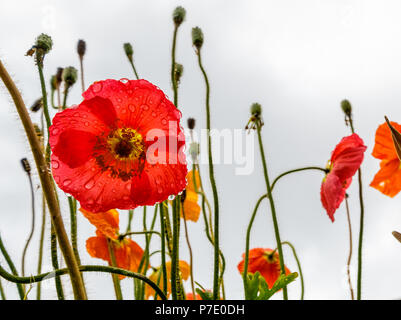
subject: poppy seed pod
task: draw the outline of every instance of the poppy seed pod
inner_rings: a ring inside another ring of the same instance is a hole
[[[51,90],[54,91],[57,89],[57,79],[56,75],[52,75],[54,76],[51,76],[50,83]]]
[[[180,82],[180,79],[183,73],[183,65],[178,63],[175,63],[174,69],[175,69],[174,71],[175,79],[177,83]]]
[[[182,7],[180,6],[176,8],[173,13],[173,19],[174,23],[178,26],[184,21],[186,13],[186,10]]]
[[[77,52],[80,58],[82,59],[85,54],[86,50],[86,42],[84,40],[80,39],[78,42],[77,47]]]
[[[67,86],[72,86],[76,81],[78,76],[77,71],[77,69],[71,66],[69,67],[68,67],[63,70],[63,75],[62,73],[63,79],[64,81]]]
[[[31,167],[28,160],[25,158],[24,158],[20,160],[21,162],[21,164],[23,168],[26,173],[30,174],[31,170]]]
[[[43,97],[39,98],[34,102],[30,108],[30,109],[32,112],[36,112],[38,111],[42,108],[43,104],[43,98],[41,98]]]
[[[253,103],[251,106],[250,110],[251,114],[255,116],[259,116],[261,114],[262,110],[262,108],[260,104],[258,103]]]
[[[38,51],[43,55],[48,53],[52,48],[52,41],[51,37],[43,33],[36,38],[35,46]]]
[[[345,99],[342,101],[341,102],[341,107],[346,116],[350,117],[352,112],[352,107],[349,101]]]
[[[63,79],[63,71],[64,69],[60,67],[58,68],[57,69],[56,77],[57,83],[57,88],[60,85]]]
[[[397,232],[398,231],[393,231],[392,233],[395,238],[400,242],[401,242],[401,233]]]
[[[199,50],[202,47],[204,39],[202,30],[198,27],[194,27],[193,29],[192,27],[192,42],[195,47]]]
[[[192,130],[195,128],[196,120],[193,118],[188,118],[187,120],[187,124],[189,129]]]
[[[129,60],[132,60],[133,53],[133,49],[131,44],[129,43],[124,43],[124,50]]]

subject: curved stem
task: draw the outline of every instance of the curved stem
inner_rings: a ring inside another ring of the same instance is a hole
[[[51,227],[51,238],[50,236],[51,242],[51,255],[52,265],[54,269],[55,270],[59,269],[58,257],[57,248],[57,239],[55,231],[53,225]],[[60,277],[56,275],[55,278],[55,283],[57,295],[59,300],[64,300],[64,294],[61,279]]]
[[[6,296],[2,285],[1,278],[0,281],[0,296],[2,300],[6,300]]]
[[[70,276],[75,298],[81,300],[86,299],[86,295],[78,266],[76,261],[70,244],[68,238],[61,215],[51,175],[40,145],[33,125],[30,118],[27,110],[20,93],[0,60],[0,77],[7,88],[13,100],[27,136],[35,160],[43,191],[45,195],[51,217],[60,243],[60,247],[64,256],[67,265],[70,272]],[[47,100],[43,77],[41,77],[42,90],[43,96],[43,103],[46,121],[49,128],[50,122],[47,107]]]
[[[165,239],[166,239],[165,232],[165,227],[164,208],[163,203],[159,205],[160,214],[161,234],[161,258],[163,277],[163,286],[162,286],[164,294],[168,295],[167,294],[167,274],[166,261],[166,257],[165,246],[166,248]]]
[[[190,271],[191,283],[191,287],[194,299],[195,301],[196,299],[196,295],[194,283],[193,266],[193,254],[192,249],[189,238],[187,223],[185,214],[184,205],[182,205],[182,213],[184,221],[184,225],[186,241],[188,246],[189,253],[190,259]]]
[[[39,256],[37,269],[37,273],[40,274],[42,269],[43,253],[43,248],[45,231],[46,221],[46,203],[44,195],[42,195],[42,221],[40,237],[39,248]],[[41,283],[38,283],[36,295],[36,299],[39,300],[41,299]]]
[[[207,75],[203,67],[202,63],[200,50],[197,50],[198,62],[199,66],[204,77],[205,82],[206,86],[206,120],[207,126],[208,148],[208,153],[209,171],[210,181],[212,188],[214,204],[214,269],[213,292],[213,299],[218,301],[219,297],[219,257],[220,253],[219,242],[219,203],[217,190],[216,183],[214,175],[213,160],[212,153],[212,146],[210,132],[211,123],[210,114],[210,87]]]
[[[266,184],[268,199],[269,199],[271,211],[273,222],[276,240],[279,255],[281,274],[285,275],[285,267],[283,254],[280,236],[277,217],[274,202],[272,195],[271,188],[268,175],[266,161],[264,151],[261,134],[261,126],[260,122],[256,122],[257,130],[260,152],[263,166],[263,170]],[[283,294],[284,300],[288,300],[287,289],[286,285],[283,289]]]
[[[81,272],[101,272],[115,274],[138,279],[146,283],[150,286],[160,295],[163,300],[167,300],[166,296],[156,284],[148,278],[140,274],[123,269],[107,266],[85,265],[79,267]],[[9,273],[0,265],[0,276],[9,281],[20,284],[28,284],[37,282],[45,280],[52,278],[56,276],[61,276],[66,274],[69,272],[67,268],[57,270],[29,277],[21,277],[13,275]]]
[[[77,212],[76,201],[73,200],[75,200],[72,196],[68,196],[68,199],[70,211],[70,224],[71,231],[70,229],[71,235],[71,242],[74,253],[76,260],[79,265],[81,264],[80,259],[77,242]]]
[[[304,300],[304,280],[301,265],[298,257],[294,246],[288,241],[285,241],[281,243],[289,246],[292,250],[294,256],[296,260],[299,272],[301,283],[301,299],[299,300]]]
[[[353,248],[352,243],[352,229],[350,215],[348,200],[348,196],[346,193],[345,200],[346,208],[347,218],[349,233],[349,253],[347,261],[347,272],[349,288],[350,288],[351,299],[354,300],[354,293],[351,279],[350,268],[351,261]]]
[[[35,227],[35,201],[34,192],[31,174],[30,173],[26,174],[28,175],[29,182],[31,194],[31,207],[32,215],[31,230],[23,250],[21,266],[22,271],[21,269],[22,276],[25,276],[25,259],[27,250],[33,235]]]
[[[13,262],[6,249],[2,240],[1,235],[0,238],[0,251],[3,255],[11,271],[14,276],[18,276],[18,273]],[[21,300],[24,300],[25,293],[24,292],[23,286],[21,284],[17,284],[17,289]]]
[[[287,171],[281,174],[276,178],[274,180],[272,184],[271,185],[271,189],[272,191],[274,187],[277,182],[283,177],[289,174],[302,171],[309,170],[319,170],[324,172],[327,173],[327,170],[323,168],[315,166],[310,166],[312,167],[305,167],[292,170]]]

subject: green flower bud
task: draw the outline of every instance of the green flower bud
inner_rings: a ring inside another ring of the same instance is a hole
[[[261,114],[262,110],[262,108],[260,104],[258,103],[253,103],[251,106],[250,111],[253,116],[259,116]]]
[[[58,67],[57,70],[56,76],[57,84],[57,88],[60,85],[63,79],[63,71],[64,69],[60,67]]]
[[[346,100],[341,101],[341,107],[346,116],[350,117],[352,112],[352,107],[349,101],[345,99]]]
[[[62,74],[64,82],[65,82],[66,86],[70,87],[71,86],[77,81],[78,73],[77,74],[77,69],[71,66],[69,67],[68,67],[63,70],[63,74]]]
[[[129,43],[124,43],[124,50],[129,60],[132,60],[133,54],[133,49],[131,44]]]
[[[175,79],[178,84],[180,81],[180,79],[183,73],[183,65],[178,63],[175,63],[175,71],[174,69]]]
[[[20,160],[22,166],[25,172],[29,175],[31,172],[31,167],[28,160],[25,158],[24,158]]]
[[[86,43],[85,41],[80,39],[78,42],[77,47],[77,52],[80,58],[81,60],[85,54],[86,50]]]
[[[48,53],[52,48],[52,44],[53,45],[51,37],[43,33],[36,38],[35,46],[37,50],[43,55]]]
[[[52,75],[54,76],[51,76],[50,83],[51,90],[54,91],[57,89],[57,79],[56,75]]]
[[[194,118],[188,118],[187,120],[187,124],[189,129],[192,130],[195,128],[195,124],[196,122]]]
[[[186,11],[183,7],[179,6],[174,10],[173,15],[173,20],[177,27],[178,26],[185,20]]]
[[[202,30],[198,27],[196,27],[192,29],[192,42],[194,46],[198,49],[199,49],[202,47],[204,39]]]

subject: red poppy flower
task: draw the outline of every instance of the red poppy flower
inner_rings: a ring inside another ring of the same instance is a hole
[[[142,248],[135,242],[129,238],[119,239],[119,215],[117,211],[113,209],[106,212],[93,213],[82,208],[79,209],[87,219],[97,228],[95,237],[87,238],[86,245],[87,252],[93,257],[104,260],[112,264],[109,248],[109,241],[112,250],[114,250],[115,259],[117,267],[131,271],[137,272],[144,252]],[[124,276],[121,275],[118,277],[123,280]]]
[[[370,185],[384,194],[388,196],[393,197],[399,193],[401,189],[401,164],[399,159],[392,139],[391,132],[387,124],[383,123],[377,129],[375,137],[375,143],[372,155],[374,157],[381,160],[380,165],[380,169],[376,174]],[[399,132],[401,132],[401,125],[395,122],[390,122],[393,127]]]
[[[324,177],[321,187],[321,201],[324,208],[325,208],[330,219],[334,222],[334,214],[337,208],[339,207],[345,196],[346,189],[350,186],[353,176],[359,168],[363,160],[365,150],[367,148],[364,144],[362,139],[356,134],[351,135],[343,138],[333,151],[328,166],[329,173]]]
[[[113,208],[126,209],[134,208],[140,205],[151,205],[166,200],[169,195],[176,195],[185,188],[187,170],[184,150],[185,138],[179,123],[181,114],[160,89],[145,80],[106,80],[93,83],[83,94],[84,100],[79,105],[57,113],[50,128],[50,143],[52,151],[51,163],[54,178],[59,187],[76,198],[84,209],[94,212],[103,212]]]
[[[279,258],[278,252],[268,248],[255,248],[250,250],[249,251],[248,269],[248,273],[255,273],[258,271],[265,280],[269,288],[271,289],[281,273]],[[244,262],[245,254],[242,254],[243,259],[238,265],[238,269],[241,274],[244,270]],[[285,265],[285,274],[287,275],[291,272]]]

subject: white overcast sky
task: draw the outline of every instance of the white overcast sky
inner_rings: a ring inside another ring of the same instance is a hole
[[[170,55],[173,26],[171,15],[177,4],[186,7],[187,17],[179,31],[176,60],[185,66],[180,88],[180,105],[184,121],[190,116],[197,118],[197,129],[205,127],[204,98],[205,88],[191,43],[191,27],[200,26],[205,36],[203,59],[211,84],[212,124],[214,128],[242,129],[249,118],[249,105],[257,100],[262,104],[265,123],[263,136],[271,178],[284,171],[310,165],[325,166],[336,143],[349,132],[338,104],[346,97],[353,104],[355,128],[368,147],[362,168],[366,211],[363,276],[363,297],[373,299],[393,299],[401,297],[401,245],[391,235],[392,230],[401,230],[401,203],[399,195],[392,200],[368,186],[379,166],[379,161],[371,157],[375,131],[385,115],[401,124],[401,3],[397,1],[352,0],[322,1],[317,0],[247,1],[155,1],[57,1],[53,0],[21,1],[2,0],[0,4],[0,56],[19,87],[28,106],[41,95],[37,71],[32,59],[24,55],[39,34],[45,32],[52,36],[55,46],[44,62],[47,80],[59,66],[78,66],[76,44],[78,39],[85,39],[87,46],[85,61],[87,86],[94,81],[109,78],[134,78],[122,48],[124,41],[133,43],[135,63],[140,76],[154,83],[171,96],[170,75]],[[306,299],[349,299],[345,270],[348,251],[348,234],[344,204],[335,215],[336,221],[332,223],[321,206],[319,193],[322,176],[321,172],[305,172],[286,177],[277,186],[274,193],[282,239],[290,241],[296,246],[303,267]],[[30,201],[28,183],[19,161],[23,156],[32,159],[22,127],[6,90],[0,84],[0,233],[19,269],[22,250],[30,227]],[[242,281],[237,269],[245,244],[245,233],[255,201],[266,191],[259,154],[255,148],[255,170],[248,176],[235,176],[235,165],[216,165],[216,177],[221,203],[221,247],[226,257],[227,267],[225,278],[227,299],[243,298]],[[196,280],[208,289],[212,287],[213,253],[203,231],[202,220],[196,224],[189,222],[190,235],[195,253],[194,266]],[[251,247],[276,247],[268,203],[264,202],[260,209],[251,238]],[[100,274],[85,275],[89,298],[114,299],[111,277]],[[352,262],[354,289],[356,285],[357,247],[359,224],[359,206],[356,180],[349,189],[354,241],[354,254]],[[83,217],[79,215],[79,242],[82,261],[86,264],[105,264],[85,253],[85,240],[96,231]],[[39,228],[29,250],[27,269],[32,274],[36,273]],[[54,281],[44,283],[44,298],[55,299]],[[297,281],[289,286],[289,298],[299,299],[301,284]],[[70,104],[80,103],[80,85],[75,85],[69,100]],[[298,270],[290,251],[285,248],[286,264],[293,272]],[[123,280],[125,298],[132,298],[132,281]],[[9,298],[17,298],[15,286],[3,282]],[[135,210],[134,230],[141,229],[141,210]],[[188,260],[186,242],[181,238],[181,258]],[[37,226],[40,225],[40,191],[37,191]],[[50,257],[46,254],[43,271],[51,270]],[[126,227],[126,212],[121,212],[121,229]],[[68,229],[68,209],[64,202],[63,211]],[[49,252],[48,223],[45,248]],[[65,291],[71,298],[71,289],[66,284]],[[158,242],[154,241],[153,249],[158,249]]]

